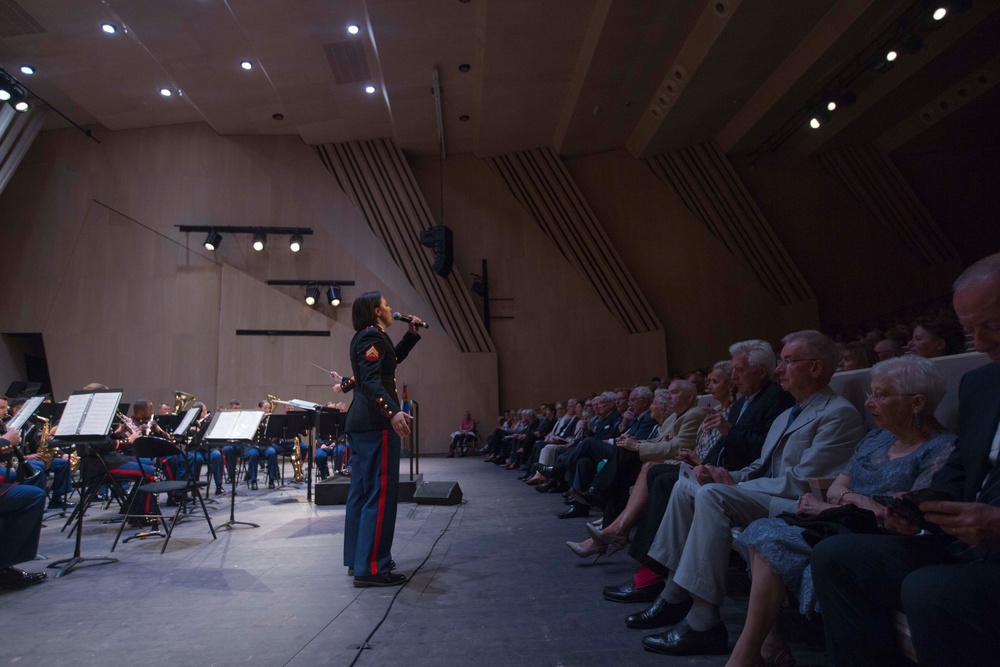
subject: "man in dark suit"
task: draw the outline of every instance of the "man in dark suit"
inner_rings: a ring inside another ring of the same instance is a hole
[[[703,463],[738,470],[748,465],[760,455],[762,445],[774,419],[794,404],[794,398],[771,380],[777,363],[771,345],[764,340],[752,339],[735,343],[729,347],[732,364],[732,380],[741,396],[731,407],[728,419],[718,412],[706,417],[704,427],[719,429],[724,435],[709,452]],[[649,497],[640,523],[629,548],[629,556],[643,564],[649,548],[659,528],[679,471],[677,465],[661,464],[650,469],[647,478]],[[618,602],[653,602],[663,586],[661,575],[643,566],[632,579],[619,586],[609,586],[604,589],[605,599]]]
[[[908,618],[914,649],[920,665],[996,665],[1000,659],[1000,498],[1000,286],[1000,252],[971,265],[955,282],[953,304],[963,326],[973,332],[976,350],[988,354],[993,363],[966,373],[959,388],[959,442],[950,459],[935,477],[930,488],[948,495],[952,501],[924,501],[920,506],[926,520],[939,526],[944,535],[916,534],[918,526],[891,511],[890,525],[904,535],[843,535],[823,540],[812,555],[813,578],[823,614],[829,657],[832,665],[886,665],[903,663],[893,622],[894,611],[901,609]]]

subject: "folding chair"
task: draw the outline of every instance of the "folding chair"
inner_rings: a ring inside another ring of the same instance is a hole
[[[178,522],[182,510],[187,505],[187,494],[190,493],[199,503],[212,535],[213,539],[217,539],[208,511],[200,491],[201,483],[192,478],[191,466],[185,466],[185,479],[180,480],[147,482],[143,479],[138,482],[139,486],[136,493],[131,495],[131,499],[111,550],[113,552],[129,519],[134,518],[159,521],[167,529],[161,553],[164,553],[174,528]],[[132,444],[134,457],[141,467],[141,459],[160,459],[183,454],[181,448],[165,439],[153,437],[140,437]],[[153,505],[154,513],[132,511],[138,502],[140,507],[144,504],[143,500],[150,495],[157,496],[166,493],[183,493],[172,518],[168,521],[160,511],[158,502]]]

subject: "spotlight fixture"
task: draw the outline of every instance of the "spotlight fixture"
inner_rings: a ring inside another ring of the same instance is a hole
[[[347,32],[352,35],[357,35],[360,31],[360,26],[352,23],[347,25]]]
[[[301,234],[293,234],[290,238],[289,247],[292,252],[299,252],[301,249],[303,241],[303,238]]]
[[[263,251],[266,245],[266,234],[259,232],[253,235],[252,246],[254,250],[258,252]]]
[[[14,84],[1,74],[0,75],[0,102],[10,101],[14,88]]]
[[[932,13],[932,18],[936,21],[941,21],[946,17],[947,13],[947,9],[944,7],[939,7]]]
[[[319,287],[315,286],[309,286],[306,291],[305,301],[307,305],[311,306],[315,305],[319,297],[320,293]]]
[[[829,115],[826,110],[820,108],[811,110],[809,124],[811,128],[816,129],[820,128],[825,123],[829,120]]]
[[[898,57],[898,52],[894,50],[891,50],[886,53],[885,58],[886,62],[891,62],[895,61]]]
[[[24,75],[32,75],[36,72],[33,66],[25,64],[27,65],[21,65],[20,70]]]
[[[832,112],[832,111],[836,110],[837,106],[836,102],[832,100],[828,102],[826,107],[828,111]]]
[[[328,303],[332,306],[337,307],[341,304],[341,287],[338,285],[332,285],[327,288],[326,293]]]
[[[222,235],[216,231],[214,230],[208,232],[204,245],[207,250],[214,251],[219,247],[222,239]]]
[[[253,68],[253,64],[250,60],[245,60],[240,63],[240,67],[244,70],[248,71],[252,69]]]
[[[365,87],[365,92],[369,94],[374,94],[376,91],[376,87],[370,84]]]
[[[114,34],[118,31],[116,25],[109,23],[104,23],[101,27],[102,31],[107,34]]]
[[[169,88],[160,88],[159,93],[164,97],[171,97],[173,93]]]

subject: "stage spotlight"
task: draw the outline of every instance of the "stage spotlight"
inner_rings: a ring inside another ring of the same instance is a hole
[[[892,62],[896,60],[898,56],[898,52],[894,50],[891,50],[886,53],[885,58],[886,62]]]
[[[117,32],[117,28],[114,24],[108,23],[104,23],[101,27],[102,31],[107,34],[113,34]]]
[[[305,299],[306,304],[311,306],[315,305],[319,297],[320,289],[316,286],[311,286],[307,288]]]
[[[829,114],[823,109],[813,109],[809,115],[810,117],[809,124],[811,128],[816,129],[820,128],[825,123],[829,120]]]
[[[832,111],[836,110],[837,106],[836,102],[832,100],[828,102],[826,107],[828,111],[832,112]]]
[[[341,287],[338,285],[332,285],[327,288],[327,300],[330,305],[336,307],[340,305],[341,301]]]
[[[0,102],[10,101],[12,95],[11,94],[13,90],[13,84],[9,83],[5,77],[0,76]]]
[[[25,88],[17,84],[8,86],[4,85],[4,89],[8,92],[6,100],[17,112],[27,112],[30,108],[30,104],[27,100]]]
[[[250,61],[245,60],[240,63],[240,65],[243,70],[250,71],[253,67],[253,63]]]
[[[936,21],[941,21],[946,17],[947,13],[947,9],[944,7],[939,7],[933,11],[932,17]]]
[[[347,32],[352,35],[357,35],[360,31],[360,26],[356,24],[349,24],[347,27]]]
[[[253,235],[252,246],[254,250],[258,252],[263,251],[266,245],[266,234],[259,232]]]
[[[365,92],[369,94],[374,94],[376,91],[376,87],[372,85],[367,85],[365,88]]]
[[[290,238],[289,248],[293,252],[299,252],[301,249],[303,241],[302,235],[298,234],[293,234]]]
[[[33,66],[27,65],[23,65],[19,68],[21,72],[26,75],[32,75],[36,72]]]
[[[214,230],[209,232],[204,243],[204,246],[207,250],[214,251],[219,247],[223,236]]]

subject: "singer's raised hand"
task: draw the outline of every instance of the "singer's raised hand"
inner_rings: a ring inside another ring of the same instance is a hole
[[[416,334],[418,333],[418,329],[423,322],[419,317],[415,316],[411,316],[412,318],[409,323],[408,330],[411,333]]]

